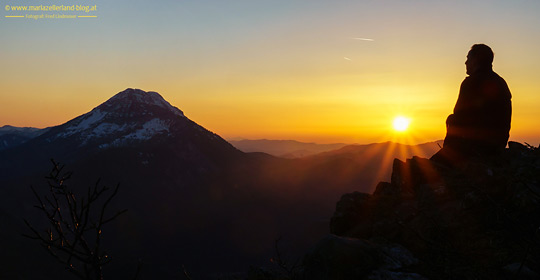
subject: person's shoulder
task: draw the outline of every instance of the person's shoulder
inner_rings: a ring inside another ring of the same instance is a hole
[[[474,83],[475,79],[475,78],[471,76],[467,76],[463,81],[462,80],[461,87],[466,87]]]
[[[508,99],[511,99],[512,97],[508,85],[504,79],[499,75],[495,72],[493,70],[490,79],[492,82],[493,83],[494,82],[501,91],[503,96]]]
[[[495,80],[504,85],[507,86],[507,84],[504,78],[503,78],[495,72],[493,70],[491,77],[491,79]]]
[[[490,77],[494,77],[499,79],[503,79],[499,74],[494,71],[490,71],[489,73]]]
[[[467,82],[472,83],[476,83],[483,84],[487,82],[490,83],[495,81],[496,82],[501,83],[506,83],[504,79],[499,75],[495,72],[491,70],[487,71],[483,71],[470,76],[466,78]]]

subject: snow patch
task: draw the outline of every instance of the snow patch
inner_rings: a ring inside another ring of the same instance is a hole
[[[97,126],[90,132],[83,132],[83,137],[85,137],[84,141],[82,142],[80,146],[84,146],[85,145],[90,141],[95,138],[103,137],[116,133],[124,131],[128,125],[124,124],[121,126],[117,124],[109,123],[102,123]],[[102,148],[103,144],[98,147]]]
[[[108,135],[114,132],[119,132],[123,131],[126,127],[127,125],[125,124],[121,126],[117,124],[109,123],[102,123],[93,129],[89,136],[90,137],[99,137],[103,136]]]
[[[78,132],[89,129],[91,125],[92,125],[102,120],[107,114],[106,112],[103,112],[97,108],[86,115],[78,124],[67,127],[65,132],[58,134],[57,138],[58,137],[65,137],[70,136]]]
[[[104,118],[107,114],[106,112],[100,112],[102,111],[98,109],[93,112],[93,114],[91,111],[91,115],[82,120],[77,126],[71,128],[69,129],[78,130],[83,130],[87,129],[93,124],[98,122]]]
[[[123,144],[128,141],[141,141],[148,140],[159,134],[166,132],[168,133],[170,128],[170,124],[166,121],[162,120],[158,118],[154,118],[143,125],[142,128],[121,137],[108,144],[102,144],[98,147],[103,149],[112,146],[119,146]]]
[[[127,139],[146,140],[150,139],[157,134],[162,132],[164,131],[169,132],[169,124],[166,122],[158,118],[154,118],[143,125],[142,129],[140,129],[123,137]]]

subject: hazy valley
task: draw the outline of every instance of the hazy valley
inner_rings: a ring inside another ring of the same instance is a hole
[[[429,157],[440,148],[435,142],[412,146],[388,142],[365,145],[321,145],[293,141],[249,140],[229,142],[187,118],[182,111],[171,105],[157,93],[127,89],[85,114],[58,126],[43,129],[0,127],[0,154],[1,212],[6,230],[2,234],[2,259],[13,263],[12,268],[2,273],[9,276],[27,278],[38,274],[50,279],[62,271],[61,265],[42,261],[49,258],[44,249],[19,236],[28,229],[22,223],[23,218],[39,223],[41,218],[32,206],[36,203],[29,187],[46,188],[44,177],[51,169],[50,158],[65,164],[67,169],[74,171],[70,184],[82,192],[100,178],[103,185],[122,184],[113,208],[129,210],[104,230],[105,243],[114,259],[108,270],[111,275],[123,275],[134,270],[140,260],[144,266],[140,273],[145,277],[177,278],[182,276],[182,265],[199,279],[246,271],[249,265],[273,265],[268,261],[274,254],[275,239],[282,237],[282,247],[291,258],[296,258],[328,232],[328,223],[341,194],[355,191],[372,192],[379,181],[389,179],[393,158],[405,159],[414,156]],[[31,271],[25,270],[26,265],[34,267]]]

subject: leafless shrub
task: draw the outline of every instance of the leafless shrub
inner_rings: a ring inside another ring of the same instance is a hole
[[[65,183],[70,179],[72,173],[63,171],[64,166],[52,161],[53,167],[50,173],[46,178],[48,182],[48,191],[47,195],[41,195],[31,186],[33,192],[38,203],[35,207],[45,215],[48,225],[45,230],[39,230],[28,221],[24,220],[31,233],[23,236],[36,240],[57,260],[64,265],[72,273],[81,279],[103,279],[102,267],[110,262],[110,258],[102,247],[102,230],[104,225],[114,220],[128,210],[123,210],[111,215],[106,214],[111,201],[118,193],[119,185],[113,188],[101,186],[99,180],[93,187],[89,187],[85,196],[77,197],[71,188]]]

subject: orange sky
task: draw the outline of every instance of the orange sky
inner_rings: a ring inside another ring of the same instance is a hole
[[[287,139],[325,143],[333,142],[366,143],[393,140],[416,143],[444,139],[446,116],[452,111],[461,81],[465,78],[465,55],[472,44],[481,42],[490,45],[495,53],[494,70],[507,80],[514,97],[511,139],[539,145],[540,95],[540,54],[537,50],[540,45],[540,3],[533,1],[490,1],[438,3],[431,1],[341,1],[337,4],[331,1],[214,1],[191,2],[157,1],[150,7],[147,3],[123,1],[112,3],[95,1],[98,7],[97,18],[70,20],[37,20],[6,18],[10,13],[5,11],[0,24],[2,43],[0,74],[0,125],[45,127],[60,124],[88,111],[128,87],[158,92],[195,122],[224,137]],[[411,118],[410,128],[404,133],[392,132],[392,120],[397,114]]]

